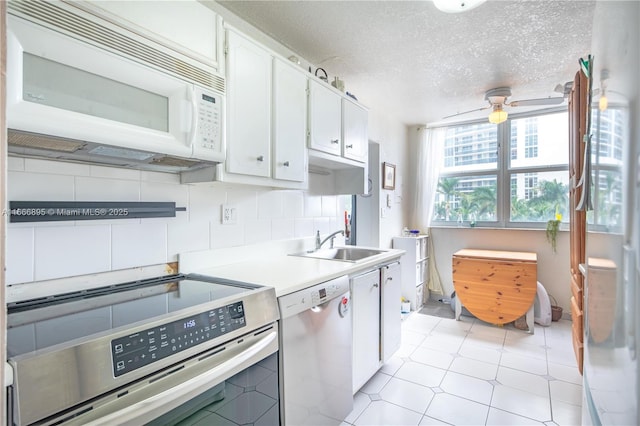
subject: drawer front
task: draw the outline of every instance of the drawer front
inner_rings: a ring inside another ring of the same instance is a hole
[[[418,285],[422,284],[425,281],[426,261],[421,261],[416,264],[416,280],[415,284]]]
[[[419,255],[420,253],[420,258],[423,259],[427,257],[428,255],[428,238],[425,237],[420,239],[420,250]]]

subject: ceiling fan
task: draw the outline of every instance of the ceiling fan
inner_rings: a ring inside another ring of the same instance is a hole
[[[506,101],[511,95],[511,89],[508,87],[500,87],[488,90],[485,94],[485,99],[489,104],[488,106],[468,111],[456,113],[442,118],[444,119],[479,111],[485,110],[491,108],[492,110],[488,117],[490,123],[497,124],[501,123],[507,120],[508,114],[504,109],[505,106],[509,107],[528,106],[537,106],[560,105],[564,100],[566,96],[519,100],[508,102]]]

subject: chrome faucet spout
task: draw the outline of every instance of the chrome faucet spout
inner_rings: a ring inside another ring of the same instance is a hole
[[[339,230],[334,232],[325,238],[324,240],[320,241],[319,238],[316,238],[316,250],[319,250],[322,246],[327,240],[331,240],[330,247],[333,248],[334,240],[337,234],[341,234],[344,235],[344,231],[343,230]],[[319,231],[317,235],[319,236]]]

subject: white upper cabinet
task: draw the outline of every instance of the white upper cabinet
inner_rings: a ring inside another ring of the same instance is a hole
[[[271,176],[271,97],[272,75],[272,55],[265,49],[232,30],[227,31],[227,74],[228,78],[227,119],[227,152],[226,171],[230,173],[267,177]]]
[[[343,127],[343,132],[342,155],[347,158],[361,162],[366,162],[368,155],[368,112],[363,108],[357,104],[347,99],[342,99]]]
[[[223,59],[222,44],[222,18],[213,11],[197,1],[109,1],[100,0],[76,2],[77,6],[98,11],[105,19],[113,18],[144,37],[149,37],[200,62],[222,71],[221,67]]]
[[[341,125],[342,121],[341,104],[342,97],[329,88],[316,81],[311,80],[309,87],[309,127],[310,134],[309,147],[316,150],[341,156]]]
[[[275,179],[303,182],[306,176],[307,96],[307,89],[308,79],[304,72],[280,59],[276,58],[273,63],[273,173]]]

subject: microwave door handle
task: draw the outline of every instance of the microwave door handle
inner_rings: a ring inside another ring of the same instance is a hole
[[[95,420],[82,424],[94,426],[135,425],[146,423],[158,417],[158,413],[165,413],[183,404],[221,381],[225,374],[253,358],[277,339],[277,332],[272,331],[253,345],[237,355],[206,372],[139,402],[132,404],[121,410],[110,413]]]
[[[188,136],[187,141],[189,145],[193,149],[195,142],[198,129],[197,128],[198,124],[197,115],[197,97],[193,92],[190,101],[183,100],[183,104],[184,122],[183,120],[184,129],[183,129]]]

